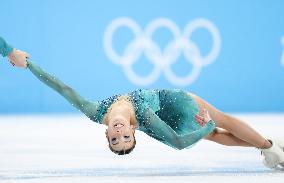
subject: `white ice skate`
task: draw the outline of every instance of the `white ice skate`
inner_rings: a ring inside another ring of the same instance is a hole
[[[282,141],[278,140],[270,139],[270,142],[272,142],[272,146],[270,148],[266,149],[261,149],[260,147],[261,153],[263,156],[264,154],[263,164],[267,167],[273,169],[277,169],[279,165],[283,167],[284,167],[284,153],[282,145],[283,145]]]
[[[284,153],[284,138],[276,138],[271,140],[274,141],[280,148]],[[284,169],[284,162],[280,163],[280,167],[281,165]]]
[[[284,137],[282,138],[277,138],[271,139],[276,142],[276,144],[280,147],[283,152],[284,152]]]

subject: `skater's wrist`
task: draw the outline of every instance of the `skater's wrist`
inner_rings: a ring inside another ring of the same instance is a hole
[[[215,127],[216,125],[215,120],[214,122],[211,118],[207,123],[207,125],[211,125]]]
[[[10,62],[13,66],[15,66],[23,68],[27,68],[27,59],[29,58],[29,54],[23,51],[19,50],[18,50],[14,48],[12,52],[9,54],[8,58]]]

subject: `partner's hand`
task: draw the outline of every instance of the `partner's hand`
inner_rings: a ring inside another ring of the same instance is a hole
[[[19,50],[18,50],[14,48],[12,52],[8,55],[8,58],[10,62],[13,66],[21,67],[22,68],[26,68],[27,66],[27,59],[29,58],[29,54],[23,51]]]
[[[203,109],[200,113],[200,114],[195,116],[195,120],[202,126],[203,126],[208,123],[211,119],[211,118],[208,111],[205,109]]]

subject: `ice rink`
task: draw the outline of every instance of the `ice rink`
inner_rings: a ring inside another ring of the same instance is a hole
[[[139,182],[153,182],[158,183],[163,182],[190,182],[195,183],[199,182],[238,183],[242,182],[273,183],[284,183],[284,171],[279,170],[275,171],[268,169],[262,165],[262,158],[259,151],[255,148],[241,147],[229,147],[220,145],[209,141],[203,140],[198,143],[190,149],[180,151],[174,150],[160,143],[138,131],[136,134],[137,144],[135,150],[130,155],[124,156],[119,156],[114,154],[108,150],[107,143],[104,132],[106,128],[102,125],[96,124],[81,115],[42,116],[39,115],[35,116],[0,116],[0,182],[11,183],[15,182],[24,183],[55,183],[59,182],[78,183],[97,182],[101,183],[108,182],[134,183]],[[274,137],[284,137],[284,114],[271,114],[261,115],[247,114],[243,115],[237,114],[233,114],[245,121],[264,135]]]

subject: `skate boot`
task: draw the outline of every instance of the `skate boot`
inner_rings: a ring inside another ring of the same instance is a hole
[[[278,167],[276,166],[280,165],[284,165],[284,154],[283,149],[282,149],[278,146],[277,141],[269,139],[269,140],[272,145],[270,148],[266,149],[258,148],[261,150],[261,154],[264,155],[263,164],[267,167],[273,169],[277,169]]]
[[[280,148],[284,153],[284,138],[276,138],[271,140],[274,141]],[[284,163],[282,163],[284,162],[280,163],[280,167],[281,165],[284,169]]]
[[[275,138],[271,140],[275,141],[276,144],[280,147],[283,152],[284,152],[284,138]]]

